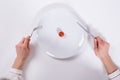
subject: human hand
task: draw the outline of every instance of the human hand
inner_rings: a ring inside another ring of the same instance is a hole
[[[26,60],[30,52],[30,43],[29,45],[30,40],[30,36],[28,36],[24,38],[16,45],[16,48],[17,58],[19,58],[23,60]]]
[[[110,44],[102,39],[98,36],[98,38],[97,36],[94,40],[94,49],[96,56],[98,56],[100,59],[105,57],[109,55],[109,50]]]
[[[104,65],[106,70],[108,74],[110,74],[117,70],[118,69],[114,62],[113,61],[109,54],[109,47],[110,47],[109,43],[103,40],[99,37],[96,37],[94,40],[94,49],[95,53],[100,59]]]
[[[30,36],[28,36],[24,38],[16,45],[16,50],[17,56],[13,65],[13,68],[22,69],[23,66],[25,61],[29,55],[30,51]]]

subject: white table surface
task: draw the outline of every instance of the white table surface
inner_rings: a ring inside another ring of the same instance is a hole
[[[60,2],[68,4],[72,6],[85,21],[89,24],[91,24],[110,42],[111,46],[110,50],[110,54],[114,61],[119,67],[120,65],[120,57],[119,59],[120,53],[120,48],[119,50],[120,44],[120,36],[119,38],[120,30],[120,21],[120,0],[0,0],[0,77],[5,76],[12,64],[16,55],[15,48],[16,43],[24,36],[30,34],[34,26],[32,26],[34,19],[35,16],[39,9],[46,5],[51,3]],[[40,47],[36,40],[36,35],[34,34],[32,39],[31,42],[31,53],[30,58],[33,58],[29,61],[27,61],[25,72],[25,76],[26,80],[104,80],[107,78],[102,64],[99,59],[95,56],[93,51],[89,44],[86,42],[85,48],[81,52],[78,56],[72,59],[66,60],[56,60],[50,57],[43,52]]]

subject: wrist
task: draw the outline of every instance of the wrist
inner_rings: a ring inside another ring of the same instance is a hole
[[[16,58],[12,66],[13,68],[17,69],[22,70],[22,68],[24,64],[25,60],[17,57]]]
[[[110,74],[114,72],[114,71],[118,69],[114,62],[113,63],[112,59],[109,54],[106,55],[101,57],[100,59],[104,65],[106,69],[108,74]]]
[[[99,59],[102,61],[106,60],[110,58],[111,58],[109,54],[109,53],[104,54],[106,55],[99,56]]]
[[[105,55],[101,57],[100,56],[100,60],[104,63],[108,63],[113,62],[109,54],[108,54],[106,55]]]

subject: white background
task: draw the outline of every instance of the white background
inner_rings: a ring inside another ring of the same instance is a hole
[[[18,41],[24,36],[30,34],[34,26],[32,26],[34,18],[39,9],[48,4],[57,2],[64,3],[71,5],[85,21],[93,26],[102,33],[105,38],[110,42],[111,46],[110,50],[110,54],[117,65],[120,66],[120,38],[119,33],[120,35],[120,0],[0,0],[0,77],[5,76],[9,70],[14,60],[16,54],[15,50],[15,46]],[[56,60],[50,57],[41,51],[40,50],[40,45],[38,45],[37,41],[36,43],[35,34],[31,41],[31,54],[30,58],[33,58],[29,61],[27,61],[25,72],[25,76],[26,80],[106,80],[107,77],[106,77],[103,65],[102,64],[99,59],[95,56],[93,51],[88,44],[87,46],[86,44],[84,51],[82,51],[80,55],[73,59],[67,60]]]

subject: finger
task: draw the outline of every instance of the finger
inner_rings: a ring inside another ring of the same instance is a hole
[[[30,36],[27,36],[26,39],[30,39]]]
[[[99,36],[96,38],[98,42],[98,46],[103,44],[104,42]]]
[[[94,39],[94,49],[97,49],[98,47],[97,39]]]
[[[27,48],[30,49],[30,38],[27,44]]]
[[[21,38],[23,39],[19,42],[20,44],[24,43],[25,39],[26,38]]]
[[[105,42],[104,41],[99,35],[98,38],[101,42]]]
[[[108,42],[99,37],[100,41],[101,39],[101,44],[105,44],[108,43]]]
[[[27,36],[25,39],[24,44],[27,48],[29,48],[30,36]]]

